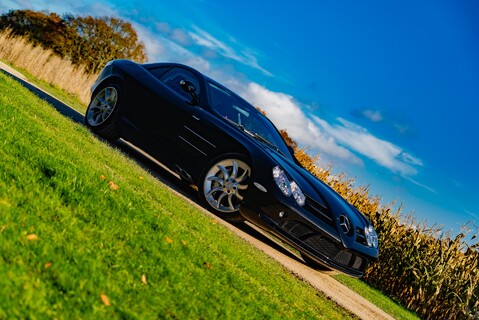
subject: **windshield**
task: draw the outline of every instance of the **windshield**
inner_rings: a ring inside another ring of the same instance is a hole
[[[223,117],[241,126],[254,135],[255,134],[277,148],[281,152],[289,158],[291,157],[288,148],[279,133],[269,120],[255,108],[240,98],[232,92],[220,87],[213,83],[209,82],[208,84],[209,90],[209,98],[211,107]]]

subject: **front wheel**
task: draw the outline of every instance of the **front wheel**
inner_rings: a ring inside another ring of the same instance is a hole
[[[117,126],[117,113],[119,108],[120,100],[119,93],[121,88],[116,84],[107,84],[100,87],[93,93],[92,98],[85,115],[85,123],[93,132],[106,139],[112,141],[119,138],[119,134]]]
[[[239,206],[248,187],[249,179],[252,170],[244,156],[231,154],[216,159],[209,164],[204,171],[201,177],[201,184],[199,188],[199,196],[211,211],[220,217],[232,223],[242,222],[244,220],[239,211]]]

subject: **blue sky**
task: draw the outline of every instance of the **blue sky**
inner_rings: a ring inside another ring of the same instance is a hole
[[[96,16],[113,15],[132,22],[145,45],[150,61],[175,61],[191,65],[235,90],[253,104],[264,109],[278,128],[286,128],[292,137],[303,146],[309,146],[312,153],[319,153],[322,164],[331,164],[334,170],[356,178],[357,185],[369,185],[372,194],[382,196],[384,204],[396,201],[403,204],[405,214],[412,211],[419,220],[427,219],[428,225],[437,224],[457,232],[460,226],[469,221],[479,224],[479,174],[476,167],[479,161],[479,2],[474,0],[444,1],[304,1],[295,3],[287,1],[247,1],[169,0],[117,1],[111,0],[75,1],[1,0],[0,12],[24,8]]]

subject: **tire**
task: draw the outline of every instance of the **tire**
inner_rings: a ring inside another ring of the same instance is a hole
[[[244,221],[244,219],[239,212],[239,205],[248,187],[251,170],[248,160],[243,156],[239,154],[227,154],[213,160],[207,165],[200,178],[199,193],[199,197],[209,210],[221,218],[232,223],[238,223]]]
[[[99,136],[109,141],[117,140],[120,136],[117,124],[117,117],[120,106],[121,90],[119,85],[110,83],[103,85],[96,89],[92,96],[92,98],[85,114],[85,125],[93,132]]]

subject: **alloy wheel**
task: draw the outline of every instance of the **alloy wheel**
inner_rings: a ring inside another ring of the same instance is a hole
[[[236,159],[226,159],[220,161],[211,167],[204,178],[203,189],[204,195],[209,205],[220,212],[231,213],[238,211],[239,205],[243,198],[242,194],[248,187],[247,181],[251,171],[249,166],[243,161]]]
[[[104,88],[96,94],[95,98],[91,102],[87,114],[87,120],[89,125],[94,126],[98,126],[104,123],[110,116],[113,112],[117,104],[118,100],[118,93],[116,88],[110,86]]]

